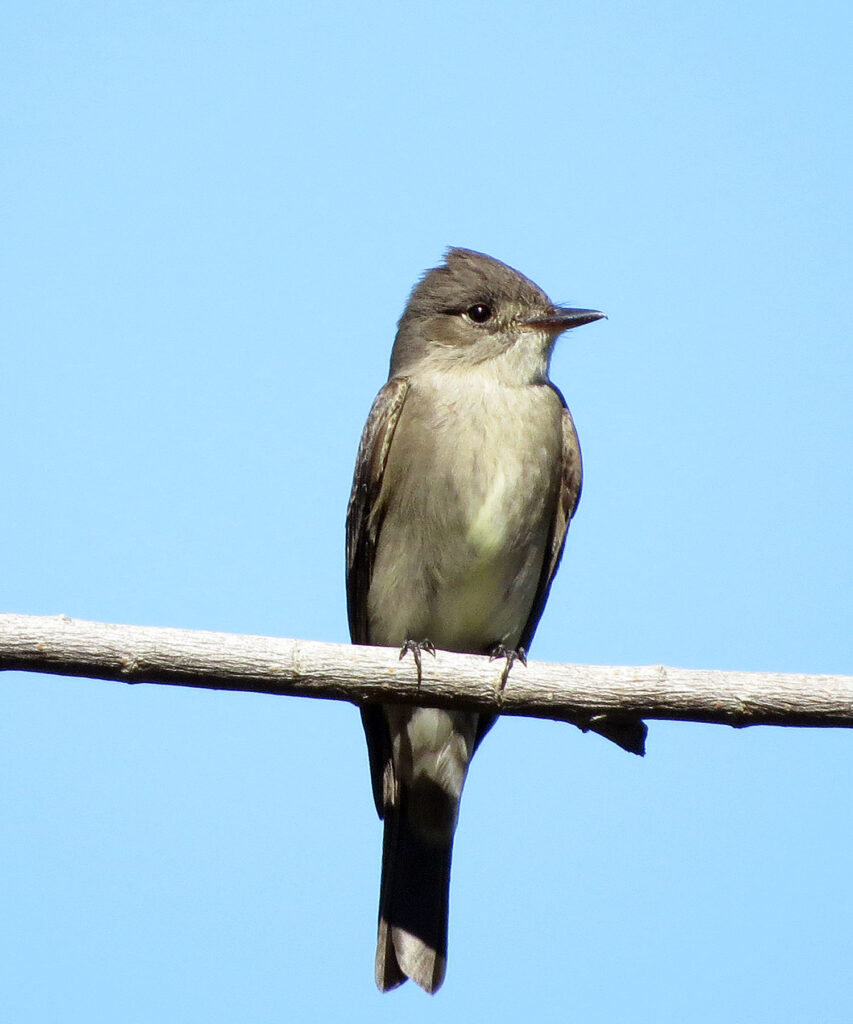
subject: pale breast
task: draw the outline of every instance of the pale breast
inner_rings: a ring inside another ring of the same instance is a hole
[[[373,642],[392,643],[427,638],[445,649],[478,651],[498,642],[514,645],[528,617],[541,572],[560,475],[561,405],[553,390],[544,386],[507,387],[468,371],[463,386],[441,374],[413,382],[389,455],[384,484],[386,512],[379,539],[370,598],[371,631],[388,637]]]

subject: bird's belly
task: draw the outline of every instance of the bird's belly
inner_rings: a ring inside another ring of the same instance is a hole
[[[458,488],[446,487],[441,503],[417,516],[400,516],[385,524],[378,556],[389,569],[381,575],[385,583],[380,601],[374,602],[376,642],[401,643],[406,639],[429,639],[440,649],[484,653],[499,643],[515,647],[527,620],[537,589],[545,555],[550,517],[546,513],[550,484],[547,473],[544,480],[531,481],[524,468],[504,467],[483,479],[459,462],[466,479]]]
[[[425,624],[426,634],[437,645],[450,650],[486,652],[499,643],[514,646],[527,619],[538,580],[544,546],[544,538],[542,543],[528,545],[526,549],[516,548],[510,551],[471,545],[471,558],[461,561],[448,585],[436,590],[429,607],[429,621]]]

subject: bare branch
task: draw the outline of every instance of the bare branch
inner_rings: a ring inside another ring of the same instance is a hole
[[[641,719],[666,719],[744,726],[761,725],[853,727],[853,676],[810,675],[675,669],[662,666],[630,667],[543,663],[514,664],[504,691],[499,686],[504,663],[479,656],[439,652],[435,658],[425,656],[420,687],[411,658],[401,659],[397,650],[255,636],[86,622],[67,618],[0,614],[0,668],[117,680],[324,698],[353,702],[417,703],[442,707],[472,709],[569,721],[584,729],[593,729],[639,753],[637,739],[619,740],[619,723],[630,733]]]

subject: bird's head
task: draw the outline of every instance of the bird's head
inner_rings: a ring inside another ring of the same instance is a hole
[[[450,248],[442,265],[426,272],[413,290],[400,320],[391,360],[391,376],[406,374],[425,367],[443,369],[478,365],[496,359],[508,375],[522,382],[545,379],[554,342],[563,331],[600,319],[606,315],[598,311],[556,306],[534,282],[499,260],[470,249]]]

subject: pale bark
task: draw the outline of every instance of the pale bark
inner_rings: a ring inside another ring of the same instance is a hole
[[[0,670],[17,670],[116,680],[132,683],[153,683],[343,700],[358,704],[408,702],[556,719],[593,729],[618,742],[621,722],[628,738],[621,744],[640,753],[635,727],[638,720],[665,719],[744,726],[759,725],[853,727],[853,676],[767,673],[671,668],[659,665],[637,667],[515,662],[504,688],[499,687],[505,661],[445,652],[423,656],[420,683],[410,654],[401,660],[399,650],[257,636],[99,623],[55,617],[0,614]]]

